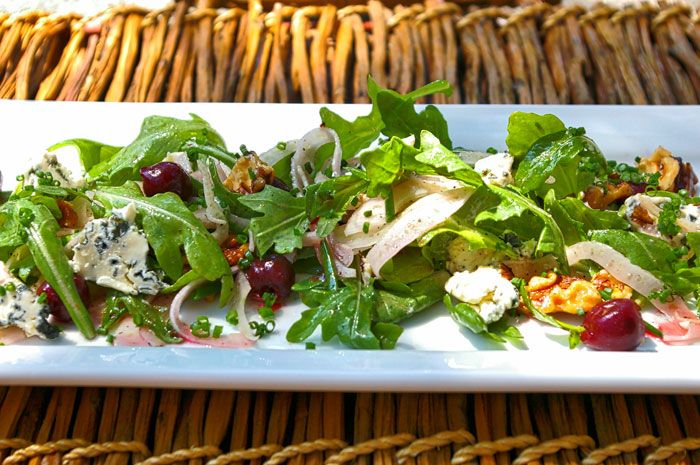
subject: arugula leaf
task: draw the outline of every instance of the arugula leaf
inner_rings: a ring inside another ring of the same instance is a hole
[[[509,116],[508,129],[508,135],[506,139],[508,150],[513,157],[518,160],[526,154],[537,140],[547,135],[566,130],[564,123],[557,117],[551,114],[539,115],[534,113],[514,112]]]
[[[579,221],[574,220],[569,213],[557,199],[553,190],[550,190],[544,198],[544,208],[554,219],[562,232],[562,236],[566,245],[571,245],[586,239],[583,229],[583,224]]]
[[[416,167],[415,157],[420,152],[413,147],[404,143],[402,140],[396,137],[392,137],[389,142],[385,143],[380,147],[370,151],[363,152],[360,157],[362,163],[370,180],[370,184],[367,190],[368,197],[376,197],[380,195],[384,198],[388,198],[392,190],[393,184],[403,177],[404,172]]]
[[[380,271],[380,275],[387,281],[404,284],[409,284],[420,280],[434,273],[434,270],[429,260],[422,255],[420,247],[406,247],[385,264]]]
[[[445,145],[434,135],[428,131],[422,131],[420,134],[421,152],[415,158],[417,162],[423,163],[431,167],[434,171],[424,169],[420,169],[419,174],[439,174],[446,177],[459,180],[469,185],[477,187],[482,185],[483,181],[481,177],[476,171]],[[415,170],[419,171],[418,165]]]
[[[275,252],[283,254],[291,252],[302,247],[302,237],[309,227],[309,220],[306,214],[305,199],[301,197],[296,197],[285,191],[268,185],[262,191],[244,196],[239,199],[240,203],[254,211],[264,215],[252,218],[249,227],[254,235],[256,245],[259,255],[263,255],[274,245]]]
[[[366,178],[357,176],[354,174],[331,179],[308,186],[305,193],[304,202],[306,214],[309,219],[318,219],[316,234],[322,238],[326,237],[334,230],[338,223],[342,219],[351,203],[359,194],[367,190],[369,182]]]
[[[324,341],[328,341],[337,336],[341,343],[350,347],[360,349],[376,349],[393,347],[401,332],[401,328],[381,322],[376,323],[372,321],[372,314],[377,302],[378,294],[372,285],[363,286],[355,280],[344,281],[345,286],[334,290],[321,288],[324,283],[320,282],[312,288],[300,292],[302,301],[311,308],[303,312],[301,318],[291,326],[286,336],[287,340],[291,342],[301,342],[311,336],[318,327],[322,326],[322,337]]]
[[[326,107],[321,108],[320,112],[321,118],[325,126],[334,130],[338,134],[343,152],[343,159],[351,158],[370,145],[383,132],[389,137],[395,136],[404,137],[414,134],[417,138],[421,130],[425,129],[435,133],[446,146],[451,147],[451,142],[448,135],[446,122],[436,107],[430,106],[420,113],[416,113],[413,106],[416,99],[436,93],[443,93],[450,95],[452,91],[450,84],[445,81],[436,81],[403,96],[393,91],[379,87],[373,79],[369,76],[368,93],[373,104],[371,112],[366,116],[357,117],[353,122],[347,121]],[[397,104],[401,109],[393,107]]]
[[[56,292],[68,311],[76,326],[86,338],[91,339],[95,336],[94,326],[88,313],[78,293],[73,277],[73,270],[63,249],[63,245],[60,239],[55,236],[59,226],[51,212],[44,205],[36,204],[26,198],[4,204],[1,211],[9,217],[13,216],[23,229],[20,237],[24,236],[26,244],[37,267],[46,280]],[[23,225],[23,215],[26,219]]]
[[[522,195],[514,190],[493,185],[483,185],[482,202],[489,202],[482,208],[476,208],[477,214],[473,222],[475,226],[487,229],[492,232],[503,233],[509,230],[517,233],[522,241],[533,238],[538,241],[534,252],[541,255],[550,253],[555,256],[562,270],[566,274],[570,271],[566,255],[564,238],[561,230],[550,214]],[[465,209],[474,208],[473,204],[467,203]],[[495,197],[496,202],[492,202]],[[528,228],[532,228],[528,233]]]
[[[147,239],[154,251],[158,263],[169,277],[174,280],[178,279],[182,273],[183,264],[181,250],[181,245],[189,264],[196,273],[210,281],[222,279],[222,291],[220,303],[226,304],[232,292],[233,280],[229,266],[218,244],[210,234],[177,195],[169,192],[149,197],[144,196],[137,185],[131,181],[119,187],[100,187],[95,193],[95,198],[109,208],[121,208],[133,202],[136,209],[142,216],[142,226]]]
[[[430,231],[420,238],[418,242],[419,246],[424,246],[438,236],[444,234],[456,235],[461,237],[466,240],[469,245],[470,250],[485,249],[493,250],[498,252],[505,256],[512,258],[518,258],[519,256],[510,246],[495,235],[489,232],[461,222],[453,217],[449,219],[438,228]]]
[[[445,292],[444,285],[450,275],[445,270],[440,270],[425,278],[421,279],[407,287],[407,290],[392,290],[384,288],[377,289],[378,295],[377,304],[374,309],[373,320],[386,323],[394,323],[410,317],[440,301]],[[377,280],[379,286],[384,287],[385,283]]]
[[[427,131],[435,135],[443,145],[451,149],[452,143],[449,137],[447,123],[440,111],[434,105],[429,105],[419,113],[415,112],[414,101],[410,94],[403,96],[393,91],[382,89],[377,93],[376,104],[384,123],[383,134],[389,137],[395,137],[403,138],[413,135],[417,138],[422,131]],[[446,87],[441,87],[442,93],[452,94],[452,87],[444,81]]]
[[[113,186],[121,185],[127,180],[134,180],[138,178],[139,169],[160,162],[168,152],[173,152],[181,149],[184,143],[191,138],[198,137],[216,145],[225,146],[223,139],[206,121],[191,113],[191,120],[182,120],[170,117],[156,116],[151,116],[144,119],[139,135],[134,141],[109,158],[91,166],[88,172],[89,177],[93,179],[98,178],[105,179],[106,183]]]
[[[615,211],[599,210],[590,208],[578,198],[568,197],[557,200],[554,191],[550,191],[544,198],[544,208],[555,220],[562,232],[566,244],[570,245],[587,239],[587,233],[592,230],[613,229],[630,230],[630,224]]]
[[[700,258],[700,232],[691,232],[686,234],[686,242],[688,246],[693,252],[696,258],[696,264]]]
[[[96,165],[106,162],[122,149],[122,147],[106,145],[92,140],[77,138],[79,139],[71,139],[60,142],[49,147],[48,151],[53,151],[62,147],[71,146],[78,149],[79,159],[84,171],[88,172]]]
[[[675,261],[674,254],[674,248],[669,244],[661,239],[645,234],[631,231],[611,230],[598,230],[590,232],[590,240],[600,242],[610,246],[627,257],[634,264],[652,273],[659,272],[673,273],[672,261]]]
[[[474,333],[497,342],[504,343],[508,341],[499,335],[489,331],[489,327],[481,315],[472,307],[465,303],[461,302],[454,306],[449,295],[445,293],[443,301],[451,317],[458,325],[466,328]]]
[[[604,169],[606,162],[600,150],[592,139],[585,136],[585,132],[582,128],[576,129],[570,129],[543,136],[534,143],[520,163],[514,177],[516,185],[525,192],[535,191],[543,198],[550,189],[555,191],[558,198],[562,198],[572,194],[577,194],[594,183],[596,172],[590,169],[581,169],[582,162],[585,166],[592,165]]]
[[[178,344],[184,342],[181,338],[176,336],[168,327],[166,307],[156,307],[144,301],[138,296],[127,295],[119,292],[111,291],[107,294],[106,306],[103,312],[102,322],[98,330],[101,334],[105,334],[120,320],[122,316],[128,312],[133,317],[134,323],[137,327],[147,327],[162,341],[169,344]]]
[[[631,228],[630,224],[616,211],[592,209],[579,199],[574,197],[566,197],[557,201],[567,212],[572,219],[582,224],[583,231],[587,232],[592,230],[607,229],[619,229],[626,230]]]

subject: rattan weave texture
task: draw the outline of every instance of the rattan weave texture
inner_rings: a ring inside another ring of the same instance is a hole
[[[136,7],[116,7],[90,18],[36,11],[0,16],[0,98],[51,100],[291,102],[348,103],[368,102],[366,75],[370,73],[378,83],[405,93],[434,79],[447,79],[456,89],[452,96],[437,95],[432,103],[506,103],[697,104],[700,100],[700,16],[683,4],[660,7],[647,4],[619,10],[606,6],[553,6],[545,2],[521,6],[464,7],[453,3],[397,5],[391,9],[378,0],[338,8],[332,4],[295,7],[278,2],[267,11],[258,0],[250,0],[247,10],[236,7],[228,9],[195,8],[182,1],[155,12]]]
[[[471,394],[370,394],[155,390],[151,389],[0,387],[0,459],[3,465],[35,464],[165,465],[187,463],[191,465],[266,464],[460,464],[503,465],[572,464],[700,464],[700,397],[695,396]]]

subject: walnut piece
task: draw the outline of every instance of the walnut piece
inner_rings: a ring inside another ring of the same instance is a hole
[[[676,192],[680,189],[687,189],[692,197],[695,193],[695,184],[699,181],[691,165],[682,161],[682,158],[673,156],[671,152],[660,145],[650,157],[641,159],[638,164],[639,169],[645,173],[650,174],[660,172],[661,176],[659,180],[659,189],[671,192]]]
[[[530,279],[527,289],[528,294],[534,306],[543,313],[565,312],[571,314],[577,314],[581,311],[588,312],[603,299],[594,284],[578,277],[564,276],[549,272],[546,277],[536,276]]]
[[[637,193],[634,187],[627,182],[622,182],[617,184],[606,182],[603,187],[599,186],[592,186],[584,192],[584,201],[592,208],[602,210],[606,209],[611,203],[621,200],[623,200]]]
[[[274,173],[274,169],[259,159],[256,153],[252,152],[239,158],[233,168],[230,174],[224,182],[224,184],[229,190],[243,194],[248,194],[258,192],[264,188],[266,184],[272,184],[275,178]]]

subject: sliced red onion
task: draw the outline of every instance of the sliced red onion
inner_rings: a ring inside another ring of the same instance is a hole
[[[383,265],[405,247],[424,234],[446,220],[464,205],[473,193],[474,188],[465,188],[450,190],[429,195],[417,201],[400,214],[387,231],[368,253],[367,260],[371,267],[374,274],[378,276]]]
[[[334,235],[330,234],[327,238],[329,247],[332,255],[342,264],[346,266],[350,266],[354,259],[354,253],[351,247],[336,240]]]
[[[149,346],[149,342],[142,336],[142,332],[140,330],[135,324],[131,315],[126,315],[121,319],[113,333],[114,338],[113,342],[115,346],[126,347],[144,347]],[[161,340],[161,345],[163,345]]]
[[[307,231],[302,237],[302,247],[311,247],[318,246],[322,240],[321,238],[317,236],[315,231]]]
[[[12,327],[0,328],[0,343],[8,346],[27,339],[27,337],[23,331],[19,327]]]
[[[238,318],[239,322],[238,326],[241,334],[251,341],[257,340],[257,337],[252,333],[246,312],[245,305],[246,299],[252,288],[244,273],[240,272],[236,275],[237,297],[235,307],[238,314]]]
[[[190,343],[212,347],[229,348],[243,348],[252,346],[255,341],[246,337],[241,333],[232,334],[218,338],[199,338],[193,335],[189,326],[180,318],[180,310],[183,304],[192,292],[208,281],[203,278],[199,278],[183,287],[176,295],[170,307],[170,319],[174,329],[183,340]]]
[[[645,296],[662,290],[664,286],[662,281],[657,278],[651,273],[638,266],[633,264],[628,258],[610,246],[596,241],[583,241],[575,244],[567,248],[567,259],[570,264],[574,264],[582,260],[592,260],[610,273],[617,280],[626,284],[636,291]]]
[[[217,224],[211,221],[207,216],[205,208],[204,209],[203,207],[199,209],[194,211],[193,214],[195,217],[201,221],[205,228],[209,229],[216,228]]]
[[[192,172],[190,175],[192,178],[201,182],[202,182],[202,172],[199,170]]]

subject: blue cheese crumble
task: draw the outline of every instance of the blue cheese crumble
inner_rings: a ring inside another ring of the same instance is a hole
[[[135,216],[135,207],[131,204],[123,209],[115,211],[113,216],[90,221],[76,237],[77,242],[71,264],[75,273],[101,286],[108,287],[131,295],[142,294],[156,295],[165,286],[156,272],[148,269],[147,258],[149,248],[146,236],[132,224]]]
[[[503,187],[509,184],[513,184],[513,177],[511,171],[514,160],[513,156],[507,153],[498,153],[481,159],[475,162],[474,166],[474,170],[482,176],[483,180],[487,183]]]
[[[48,319],[51,310],[47,304],[38,302],[38,297],[34,291],[17,278],[11,274],[4,263],[0,261],[0,285],[6,286],[6,292],[0,298],[0,327],[16,326],[22,330],[27,337],[36,336],[45,339],[55,339],[59,334],[59,329],[49,324]],[[7,286],[10,282],[14,287],[14,291],[7,290]]]
[[[499,270],[492,267],[479,267],[476,271],[455,273],[445,284],[445,289],[449,294],[473,307],[477,311],[487,324],[495,322],[502,318],[506,310],[516,307],[519,302],[518,292],[509,280],[502,277]]]
[[[85,186],[85,180],[81,179],[79,180],[73,179],[71,171],[59,162],[55,154],[48,152],[43,155],[42,159],[25,173],[25,185],[32,185],[36,186],[38,180],[36,173],[40,171],[46,173],[50,173],[54,181],[58,181],[62,187],[71,188],[80,188]]]

